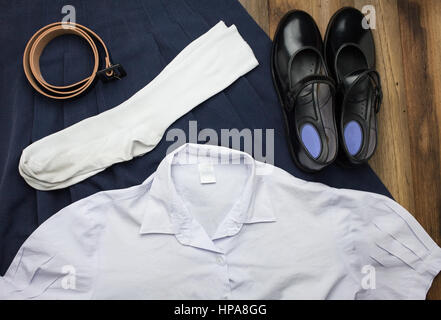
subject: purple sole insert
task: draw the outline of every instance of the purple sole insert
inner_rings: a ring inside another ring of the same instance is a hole
[[[301,139],[307,150],[314,159],[318,159],[321,154],[322,150],[322,145],[320,137],[317,130],[314,126],[310,124],[305,124],[301,129]]]
[[[363,139],[363,134],[362,129],[359,123],[355,121],[350,121],[352,122],[347,123],[344,129],[344,137],[345,141],[344,141],[347,149],[350,155],[354,156],[358,154],[360,151],[362,145]]]

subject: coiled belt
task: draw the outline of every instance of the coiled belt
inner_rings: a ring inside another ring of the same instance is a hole
[[[23,58],[23,65],[26,76],[33,88],[44,96],[55,99],[67,99],[75,97],[86,91],[94,82],[97,77],[105,82],[124,77],[126,74],[121,65],[117,64],[113,65],[107,48],[103,41],[98,35],[88,28],[79,24],[56,22],[42,28],[33,35],[26,46]],[[57,86],[47,83],[42,76],[40,68],[40,58],[43,51],[47,44],[55,38],[68,34],[72,34],[80,37],[87,41],[93,52],[94,58],[94,65],[92,74],[88,77],[76,83],[65,86]],[[100,63],[99,52],[94,39],[98,41],[105,53],[105,69],[98,71]]]

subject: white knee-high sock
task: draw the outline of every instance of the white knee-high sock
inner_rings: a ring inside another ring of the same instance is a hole
[[[216,26],[190,44],[150,83],[122,104],[108,111],[82,121],[61,131],[46,137],[30,145],[23,151],[19,166],[20,173],[29,185],[40,190],[53,190],[68,187],[102,171],[113,164],[126,161],[149,152],[159,143],[167,128],[178,119],[206,100],[225,89],[240,77],[255,68],[258,63],[251,49],[241,36],[234,25],[228,28],[220,21]]]

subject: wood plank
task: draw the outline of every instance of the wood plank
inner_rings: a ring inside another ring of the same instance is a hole
[[[269,3],[267,3],[271,0],[239,0],[241,4],[245,7],[250,14],[267,34],[269,33]]]
[[[441,121],[441,111],[439,107],[441,96],[439,90],[435,90],[441,83],[439,71],[441,66],[439,59],[440,26],[441,2],[437,1],[417,0],[412,1],[400,0],[398,4],[400,19],[402,43],[403,62],[408,110],[408,120],[410,132],[410,146],[412,154],[411,164],[414,184],[415,212],[416,218],[435,240],[440,243],[441,224],[440,220],[441,208],[441,177],[440,146],[441,132],[439,128]],[[430,299],[441,299],[441,280],[438,276],[429,295]]]
[[[328,22],[333,13],[343,6],[354,6],[354,0],[278,0],[270,0],[269,5],[270,15],[270,36],[273,37],[279,21],[283,16],[286,13],[291,10],[302,10],[307,12],[314,18],[318,25],[323,36],[324,36]]]
[[[354,6],[361,10],[367,4],[373,5],[376,10],[376,28],[373,32],[376,44],[376,53],[377,69],[381,75],[384,97],[382,109],[378,116],[379,136],[379,142],[377,151],[370,164],[388,188],[396,200],[404,207],[411,212],[415,212],[414,187],[412,176],[409,126],[408,125],[404,73],[402,66],[403,62],[401,47],[400,23],[397,4],[397,0],[382,0],[364,1],[356,0]]]

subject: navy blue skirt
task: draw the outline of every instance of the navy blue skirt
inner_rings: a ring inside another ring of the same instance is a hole
[[[0,271],[3,275],[22,244],[39,225],[65,206],[100,191],[130,187],[141,183],[152,174],[172,143],[164,137],[156,149],[144,156],[125,163],[117,164],[79,184],[63,190],[47,192],[36,191],[27,185],[18,173],[18,164],[22,150],[31,143],[89,117],[114,107],[123,102],[147,84],[187,45],[222,19],[227,25],[235,24],[245,40],[250,44],[259,62],[260,66],[222,92],[196,108],[173,124],[171,128],[179,128],[188,133],[189,121],[197,121],[198,130],[213,128],[220,134],[221,129],[274,129],[275,165],[302,179],[324,183],[333,187],[355,189],[390,195],[379,179],[368,166],[355,169],[343,169],[335,165],[318,174],[312,175],[304,174],[294,166],[288,151],[280,106],[271,80],[270,63],[271,41],[244,9],[237,0],[116,0],[112,1],[70,0],[69,4],[75,7],[77,22],[90,28],[101,36],[110,50],[114,63],[121,63],[129,74],[123,80],[105,84],[98,82],[86,95],[70,101],[55,101],[37,94],[26,81],[22,66],[22,55],[28,39],[43,26],[63,19],[62,8],[66,1],[50,0],[0,0],[0,42],[2,46],[0,53]],[[53,40],[41,58],[42,73],[47,81],[54,84],[68,84],[86,77],[92,68],[92,55],[84,40],[71,35]]]

